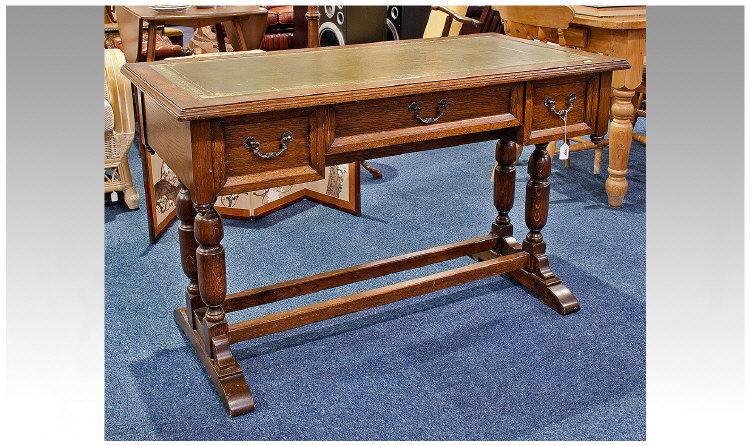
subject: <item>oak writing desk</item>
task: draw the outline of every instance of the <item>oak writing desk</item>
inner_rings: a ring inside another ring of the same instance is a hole
[[[143,140],[169,164],[182,182],[177,204],[182,267],[188,278],[185,307],[174,310],[175,320],[190,341],[231,416],[255,409],[250,390],[230,348],[231,344],[504,273],[539,296],[542,302],[564,315],[579,310],[577,299],[550,270],[541,231],[547,220],[551,165],[545,143],[562,137],[565,129],[558,113],[568,109],[567,136],[606,133],[612,71],[630,66],[624,60],[493,34],[477,34],[465,36],[286,51],[282,52],[129,64],[122,70],[137,88]],[[213,207],[216,196],[324,178],[324,166],[486,140],[497,140],[493,203],[498,212],[488,235],[400,256],[227,295],[222,220]],[[447,271],[228,325],[225,313],[465,256],[473,255],[479,262]],[[529,231],[522,243],[516,242],[508,214],[514,202],[516,144],[537,144],[528,162],[525,217]]]

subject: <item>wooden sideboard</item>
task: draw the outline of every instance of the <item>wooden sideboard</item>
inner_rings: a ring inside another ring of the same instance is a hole
[[[230,56],[212,60],[178,60],[125,65],[123,72],[136,85],[144,142],[169,164],[182,181],[177,206],[182,265],[188,279],[185,306],[174,311],[175,320],[192,344],[231,416],[254,410],[254,402],[246,380],[230,349],[231,344],[495,275],[507,274],[562,315],[579,310],[578,300],[550,269],[542,232],[548,215],[551,164],[545,143],[561,138],[566,130],[558,113],[568,108],[567,136],[607,133],[612,72],[630,67],[625,60],[493,34],[474,35]],[[490,234],[422,251],[227,295],[222,220],[213,207],[218,195],[321,179],[324,166],[487,140],[498,140],[495,155],[494,195],[497,218],[488,224]],[[467,255],[479,260],[475,264],[229,325],[226,313]],[[526,237],[517,243],[508,214],[514,204],[516,145],[536,144],[528,163],[525,210]]]

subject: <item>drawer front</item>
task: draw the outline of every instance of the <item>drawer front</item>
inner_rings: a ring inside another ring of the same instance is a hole
[[[495,130],[518,125],[521,108],[519,98],[520,84],[504,84],[485,87],[437,92],[339,104],[334,107],[335,121],[335,138],[328,153],[337,153],[418,141],[477,132]]]
[[[565,136],[565,123],[562,118],[552,110],[553,102],[555,111],[562,111],[569,108],[567,115],[567,137],[586,135],[594,133],[599,92],[599,75],[589,75],[584,77],[577,77],[551,81],[529,82],[526,87],[526,100],[524,114],[525,118],[524,133],[524,144],[536,144],[561,139]],[[575,99],[570,103],[571,94],[575,94]]]
[[[222,191],[227,192],[245,191],[322,179],[324,175],[324,154],[320,147],[320,127],[317,122],[319,112],[313,111],[307,114],[294,116],[286,116],[275,114],[222,119],[217,121],[214,135],[223,153],[226,182]]]

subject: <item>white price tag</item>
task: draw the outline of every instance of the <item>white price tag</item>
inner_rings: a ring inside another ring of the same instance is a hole
[[[569,147],[567,143],[563,143],[559,150],[559,158],[560,160],[564,160],[568,159],[569,155]]]
[[[567,119],[568,109],[562,114],[561,118],[564,124],[564,133],[563,144],[560,148],[559,153],[559,160],[567,160],[569,155],[569,147],[567,143]]]

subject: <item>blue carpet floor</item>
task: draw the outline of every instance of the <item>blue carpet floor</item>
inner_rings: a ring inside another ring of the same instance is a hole
[[[581,311],[561,317],[508,278],[490,278],[231,346],[254,394],[256,411],[229,419],[191,347],[173,321],[172,310],[183,305],[186,280],[180,266],[176,225],[171,226],[157,244],[150,246],[137,144],[129,152],[134,179],[144,204],[135,212],[118,203],[106,207],[105,437],[112,440],[645,440],[645,293],[646,179],[645,146],[633,141],[629,165],[629,189],[621,210],[608,208],[604,188],[608,158],[605,150],[602,175],[592,175],[593,151],[573,152],[571,169],[554,159],[549,220],[543,232],[553,270],[578,297]],[[229,293],[483,235],[496,215],[489,176],[494,162],[494,142],[488,142],[373,160],[370,164],[384,172],[383,180],[374,180],[363,170],[361,218],[304,201],[255,221],[224,220]],[[228,315],[231,322],[472,263],[467,257]],[[517,170],[516,204],[511,213],[518,241],[526,234],[523,215],[527,162],[532,147],[526,147]],[[640,119],[636,129],[645,134],[645,123]]]

